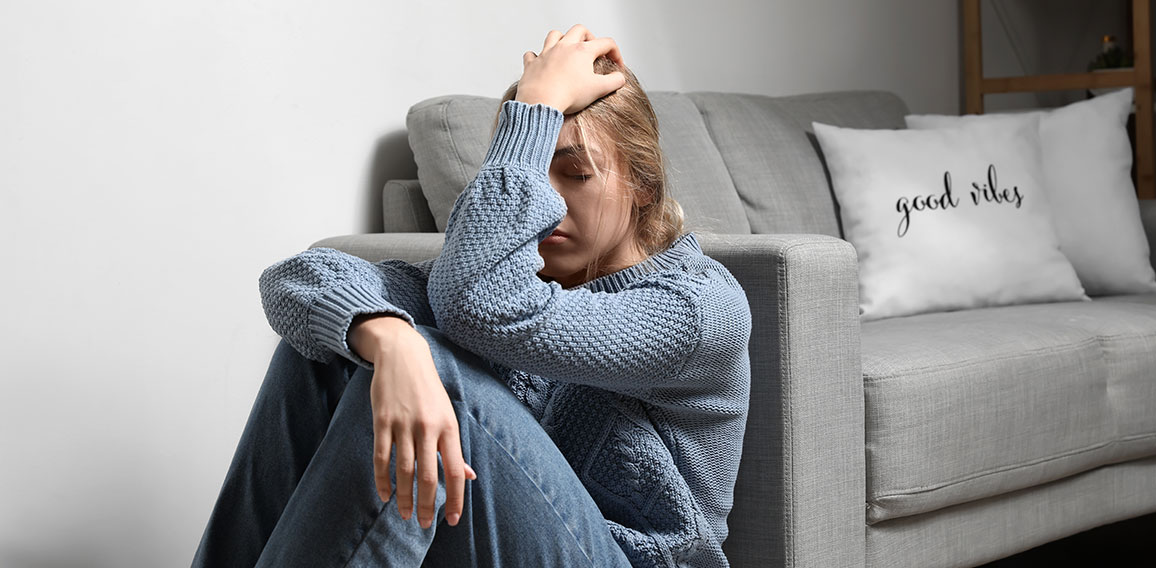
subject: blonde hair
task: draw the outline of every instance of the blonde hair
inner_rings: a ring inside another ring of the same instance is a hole
[[[663,251],[670,247],[684,232],[684,216],[682,208],[667,192],[665,165],[659,141],[658,121],[648,98],[635,75],[627,68],[605,57],[600,57],[594,63],[595,73],[608,74],[619,70],[626,78],[625,86],[599,99],[573,116],[580,136],[586,141],[588,135],[596,137],[606,147],[614,147],[618,163],[626,170],[619,173],[620,178],[640,199],[632,200],[631,214],[638,243],[648,255]],[[501,101],[512,100],[516,95],[518,86],[516,82],[507,89]],[[587,274],[595,274],[597,267],[591,266]]]

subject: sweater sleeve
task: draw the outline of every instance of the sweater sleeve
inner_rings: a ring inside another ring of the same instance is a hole
[[[328,248],[315,248],[303,252],[270,266],[262,273],[259,282],[263,308],[271,327],[304,356],[310,359],[327,362],[337,353],[364,367],[370,368],[371,364],[354,353],[347,344],[347,333],[352,320],[358,315],[372,313],[390,314],[404,319],[411,324],[433,325],[434,320],[426,295],[426,284],[433,260],[412,264],[397,260],[387,260],[375,264],[343,252]]]
[[[566,214],[565,203],[549,184],[548,169],[563,120],[561,112],[546,106],[506,102],[500,111],[498,128],[479,173],[459,198],[449,219],[442,254],[430,274],[428,294],[439,328],[455,342],[485,358],[511,368],[560,381],[584,384],[631,394],[677,380],[682,366],[703,337],[702,291],[711,289],[707,279],[681,275],[644,279],[619,293],[597,292],[585,288],[563,289],[558,283],[542,281],[536,274],[545,265],[537,250],[539,242],[555,229]]]

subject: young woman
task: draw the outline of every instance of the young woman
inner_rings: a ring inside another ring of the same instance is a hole
[[[692,234],[682,234],[681,212],[665,190],[656,119],[644,92],[622,61],[615,43],[576,26],[565,33],[550,31],[539,54],[525,53],[523,77],[506,94],[486,161],[454,206],[440,257],[413,265],[398,261],[367,262],[331,249],[312,249],[272,266],[261,277],[263,303],[271,325],[282,337],[193,563],[197,566],[629,566],[726,566],[723,550],[749,400],[749,313],[744,292],[723,266],[704,255]]]

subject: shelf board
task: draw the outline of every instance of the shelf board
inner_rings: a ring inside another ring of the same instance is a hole
[[[1134,69],[1128,68],[1117,70],[1098,72],[987,78],[982,79],[981,94],[1028,92],[1123,87],[1133,86],[1139,82]]]
[[[1136,115],[1135,146],[1136,188],[1140,199],[1156,199],[1156,140],[1153,116],[1153,84],[1150,0],[1131,0],[1132,49],[1135,67],[1131,69],[1104,70],[1096,72],[988,78],[983,75],[981,0],[961,0],[963,28],[965,111],[970,114],[982,114],[984,110],[984,96],[988,94],[1044,91],[1134,87]]]

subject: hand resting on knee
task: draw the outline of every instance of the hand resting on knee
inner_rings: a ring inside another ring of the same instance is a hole
[[[476,474],[463,459],[456,415],[436,369],[426,340],[403,319],[386,315],[370,314],[357,317],[350,326],[349,345],[360,356],[374,365],[371,391],[374,437],[374,473],[377,490],[382,501],[388,501],[391,494],[390,462],[392,450],[396,450],[397,505],[402,518],[408,520],[413,510],[416,496],[418,523],[428,529],[434,521],[434,507],[438,478],[437,454],[441,453],[446,489],[445,518],[450,525],[456,525],[462,513],[465,479],[476,479]],[[418,480],[417,495],[413,495],[413,482],[416,474]]]

